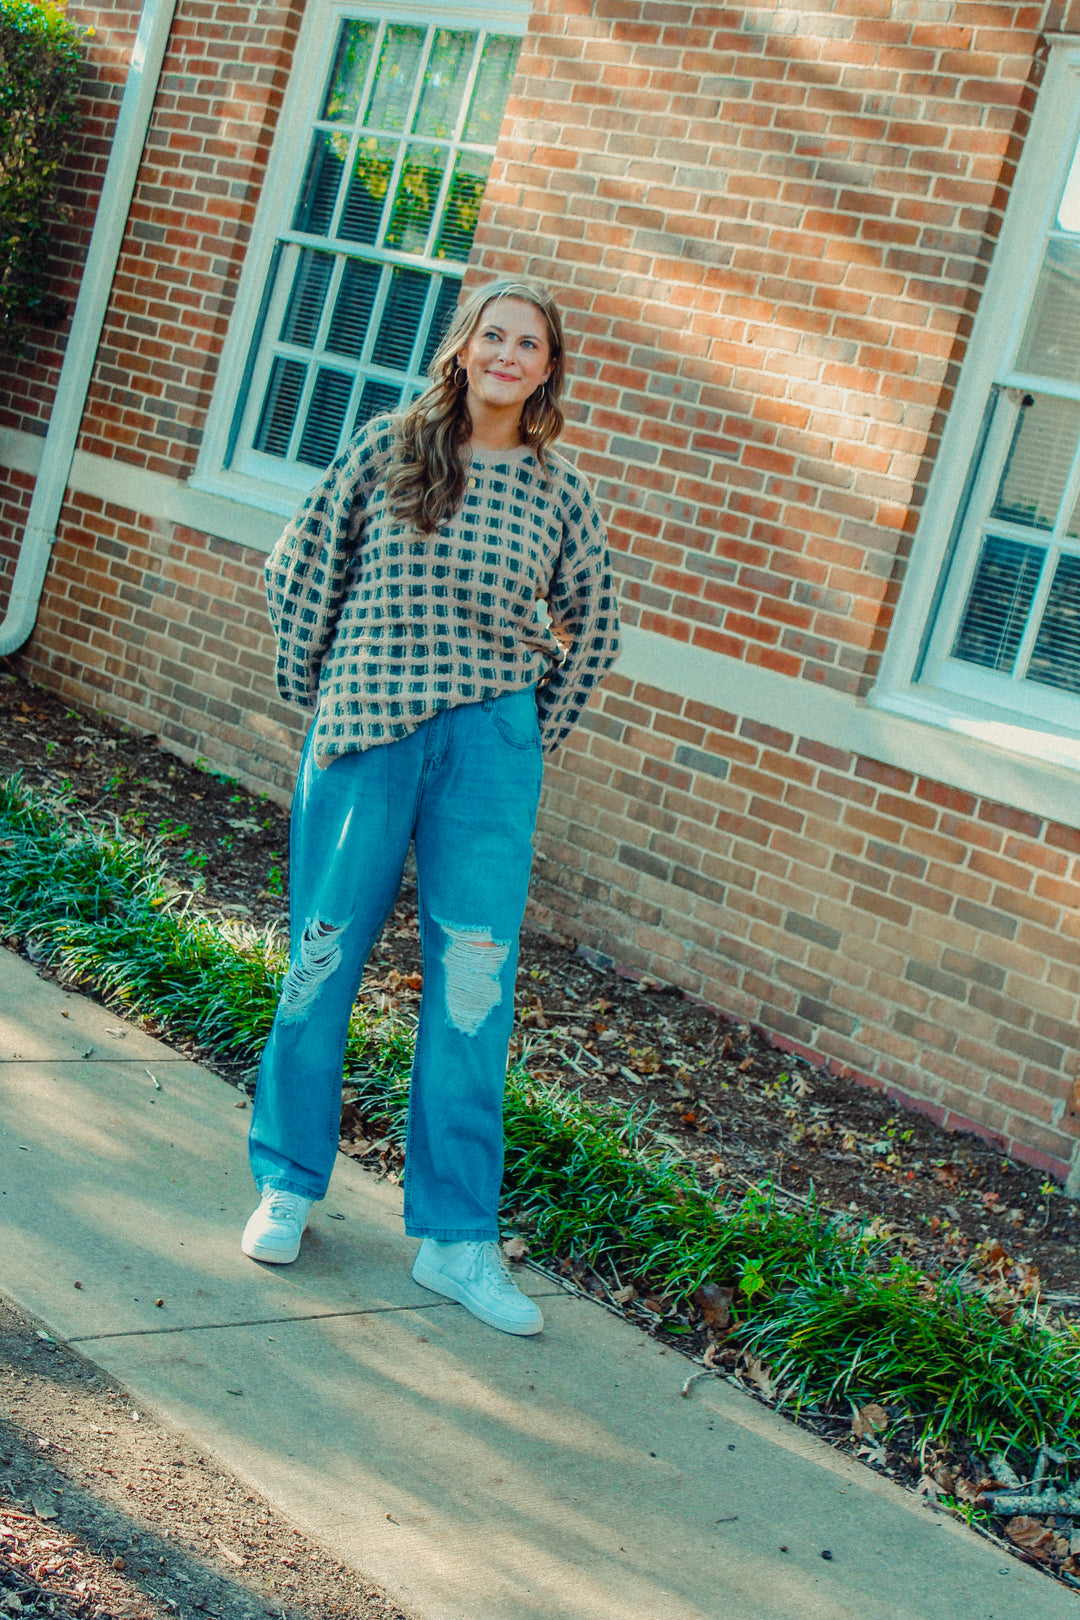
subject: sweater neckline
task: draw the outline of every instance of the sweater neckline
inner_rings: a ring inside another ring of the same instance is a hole
[[[486,467],[505,465],[517,465],[535,453],[527,443],[516,447],[504,450],[483,450],[471,448],[469,454],[469,464]]]

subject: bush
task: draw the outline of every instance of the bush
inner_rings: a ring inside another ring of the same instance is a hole
[[[49,313],[49,298],[42,290],[42,265],[47,249],[49,227],[64,214],[58,199],[59,171],[71,148],[77,125],[77,99],[83,64],[82,31],[66,19],[60,6],[25,0],[0,0],[0,349],[15,349],[25,326]]]

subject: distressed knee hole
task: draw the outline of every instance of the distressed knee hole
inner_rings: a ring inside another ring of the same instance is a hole
[[[492,940],[487,929],[462,927],[438,922],[448,942],[442,959],[445,975],[445,994],[447,1018],[453,1027],[466,1035],[475,1036],[492,1010],[502,1002],[501,972],[509,954],[510,943]]]
[[[334,925],[316,916],[306,924],[301,938],[297,957],[292,963],[284,980],[278,1014],[286,1022],[295,1022],[306,1016],[322,985],[337,969],[341,961],[339,941],[345,925]]]

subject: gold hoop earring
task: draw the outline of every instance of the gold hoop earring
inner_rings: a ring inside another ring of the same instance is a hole
[[[468,383],[468,374],[466,369],[459,364],[455,370],[453,378],[454,385],[460,389],[466,387]]]

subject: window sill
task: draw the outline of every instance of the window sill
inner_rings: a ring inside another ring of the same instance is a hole
[[[966,697],[913,688],[878,688],[868,693],[867,707],[951,733],[960,748],[977,749],[989,766],[995,755],[1023,760],[1075,776],[1080,775],[1080,731],[1062,729],[1051,732],[1014,714]]]

